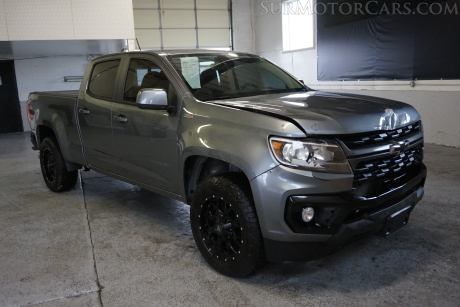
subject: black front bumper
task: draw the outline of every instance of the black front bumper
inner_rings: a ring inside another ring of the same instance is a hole
[[[300,207],[314,203],[322,214],[322,218],[329,217],[329,219],[323,221],[324,225],[317,223],[309,228],[303,229],[297,228],[295,232],[332,234],[331,238],[324,242],[286,242],[264,239],[265,248],[267,259],[274,262],[308,260],[325,256],[333,253],[350,243],[361,238],[374,234],[386,236],[393,232],[391,225],[391,216],[402,211],[406,212],[405,223],[407,222],[408,215],[424,195],[424,185],[427,174],[426,168],[423,164],[420,173],[405,184],[390,192],[377,197],[367,198],[361,197],[355,198],[348,195],[301,197],[295,197],[293,201]],[[293,222],[291,228],[296,227]]]

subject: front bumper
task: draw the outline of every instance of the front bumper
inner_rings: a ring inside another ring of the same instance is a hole
[[[353,179],[343,175],[324,174],[319,178],[312,174],[287,172],[279,167],[251,182],[264,241],[267,259],[274,262],[287,261],[308,260],[324,256],[333,253],[352,241],[374,234],[387,235],[389,216],[406,209],[408,215],[422,198],[424,192],[423,188],[427,173],[426,167],[422,164],[420,170],[411,180],[387,193],[374,197],[366,198],[361,196],[357,197],[351,194]],[[289,203],[293,201],[301,205],[312,204],[317,208],[335,208],[336,214],[331,217],[326,224],[310,229],[297,229],[284,219],[279,217],[288,215]]]
[[[387,227],[389,227],[388,223],[388,219],[391,215],[408,208],[409,214],[421,199],[424,193],[424,188],[420,185],[417,189],[401,200],[391,205],[376,208],[351,221],[343,223],[330,239],[324,242],[285,242],[266,239],[264,241],[267,259],[274,262],[306,260],[314,259],[328,255],[340,249],[345,245],[361,238],[374,234],[378,234],[385,237],[389,234]]]

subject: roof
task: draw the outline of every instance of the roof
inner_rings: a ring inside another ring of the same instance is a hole
[[[215,53],[226,54],[231,53],[241,55],[255,55],[247,52],[242,52],[229,50],[225,50],[201,49],[166,49],[164,50],[146,50],[126,52],[116,53],[104,55],[98,58],[106,57],[116,55],[136,54],[143,53],[147,53],[154,54],[162,56],[170,55],[185,54],[204,54]]]
[[[164,50],[150,50],[134,51],[131,53],[141,52],[145,52],[152,53],[160,55],[167,55],[186,54],[190,54],[209,53],[219,53],[226,54],[230,53],[241,54],[249,54],[251,53],[228,50],[224,50],[204,49],[166,49]]]

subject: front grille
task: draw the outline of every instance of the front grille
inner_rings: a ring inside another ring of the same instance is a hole
[[[402,137],[406,137],[413,133],[417,132],[421,130],[421,122],[419,121],[415,123],[402,128],[390,131],[384,131],[365,133],[357,135],[351,136],[346,136],[339,139],[350,149],[354,149],[367,145],[376,144],[382,142],[391,140],[395,140]]]
[[[373,179],[379,179],[384,182],[387,182],[397,180],[422,163],[423,157],[423,145],[420,144],[401,153],[395,156],[368,161],[361,162],[354,168],[354,177],[355,181],[361,182]]]

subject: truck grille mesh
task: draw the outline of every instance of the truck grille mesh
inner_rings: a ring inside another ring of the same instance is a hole
[[[361,182],[373,179],[380,179],[385,182],[396,180],[403,176],[416,166],[421,164],[423,159],[423,145],[421,144],[395,156],[369,161],[360,162],[355,168],[354,173],[354,177],[355,181]]]
[[[368,145],[376,144],[382,142],[392,140],[396,140],[401,137],[410,135],[411,134],[420,131],[421,127],[421,122],[419,121],[415,123],[395,130],[389,131],[381,131],[362,134],[348,137],[343,137],[339,139],[350,149],[353,149]]]

